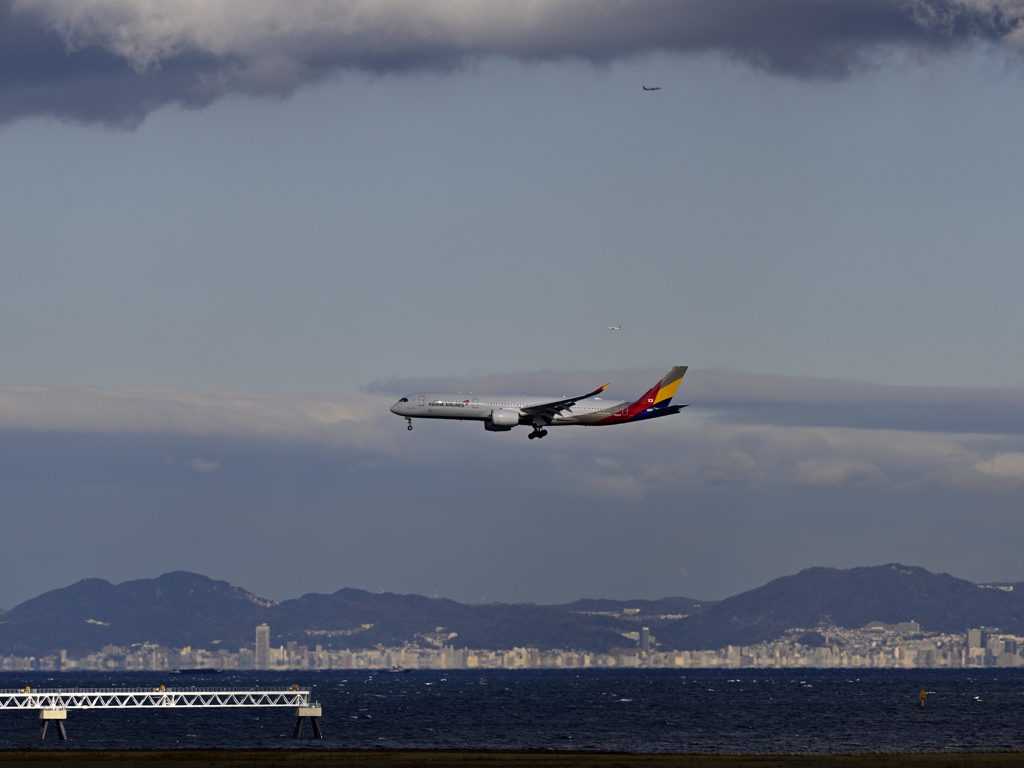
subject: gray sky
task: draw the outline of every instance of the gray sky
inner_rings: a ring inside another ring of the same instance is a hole
[[[188,568],[278,599],[348,586],[486,600],[555,602],[584,597],[723,597],[813,564],[843,567],[900,561],[979,580],[1019,580],[1024,503],[1024,185],[1024,3],[1014,0],[541,1],[183,2],[0,0],[0,521],[9,547],[0,565],[0,607],[89,576],[119,581]],[[611,381],[613,397],[635,398],[674,364],[691,365],[678,397],[694,404],[675,419],[605,430],[559,429],[542,442],[459,423],[420,424],[411,434],[387,409],[398,395],[425,387],[569,396]]]

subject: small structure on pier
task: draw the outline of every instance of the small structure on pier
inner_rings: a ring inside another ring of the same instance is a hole
[[[64,724],[69,709],[119,709],[156,708],[165,710],[175,708],[254,707],[293,708],[296,719],[294,737],[300,737],[304,718],[309,717],[315,738],[323,738],[318,722],[323,710],[319,703],[311,701],[311,692],[296,685],[287,690],[190,688],[177,689],[160,686],[156,688],[57,689],[40,689],[0,690],[0,710],[38,710],[41,722],[40,739],[45,739],[49,722],[55,722],[60,740],[67,740]]]

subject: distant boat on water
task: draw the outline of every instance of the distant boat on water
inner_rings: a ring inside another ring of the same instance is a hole
[[[175,668],[170,671],[170,674],[182,674],[199,675],[220,674],[224,672],[224,669],[202,667],[204,668]]]
[[[375,673],[395,674],[402,673],[408,673],[412,669],[399,666],[392,666],[394,667],[374,670]]]

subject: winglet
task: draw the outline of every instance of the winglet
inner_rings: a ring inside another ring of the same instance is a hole
[[[580,396],[521,408],[521,413],[530,416],[548,418],[547,424],[555,416],[566,410],[571,411],[572,407],[579,401],[596,396],[605,390],[611,384],[605,384],[592,392]]]
[[[577,401],[587,399],[595,396],[603,392],[606,388],[610,386],[610,382],[605,384],[592,392],[575,399],[573,399]]]

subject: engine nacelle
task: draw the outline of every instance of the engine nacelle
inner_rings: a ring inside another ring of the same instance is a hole
[[[491,413],[490,419],[485,422],[485,429],[489,431],[506,431],[519,424],[519,411],[510,409],[494,409]]]

